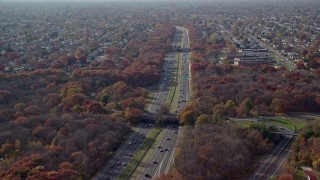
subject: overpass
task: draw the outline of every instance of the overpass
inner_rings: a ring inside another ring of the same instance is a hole
[[[191,51],[190,48],[182,48],[179,46],[174,46],[171,48],[171,52],[190,52]]]
[[[269,133],[277,134],[286,135],[295,136],[299,135],[297,133],[293,133],[281,132],[271,132]]]
[[[141,121],[151,122],[149,123],[166,124],[170,124],[179,125],[179,120],[177,116],[178,115],[170,114],[165,114],[161,115],[163,114],[149,113],[144,113],[143,117],[142,118],[143,120]]]

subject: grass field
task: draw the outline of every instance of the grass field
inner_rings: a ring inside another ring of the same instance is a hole
[[[250,121],[245,120],[243,121],[235,121],[234,123],[239,126],[243,128],[248,128],[249,126],[252,122]]]
[[[151,144],[154,142],[154,138],[163,130],[158,128],[153,130],[152,130],[149,134],[143,145],[141,147],[135,154],[132,160],[127,166],[126,168],[120,176],[119,179],[126,179],[137,165],[144,156],[150,145]]]
[[[290,122],[296,126],[296,130],[298,131],[302,129],[302,128],[306,126],[311,122],[306,120],[300,119],[289,119]]]
[[[295,126],[297,131],[298,131],[302,129],[304,127],[308,125],[311,121],[312,120],[306,120],[299,118],[284,118],[276,116],[273,117],[263,118],[259,121],[261,122],[273,124],[280,126],[282,126],[287,128],[290,130],[294,130],[294,128]],[[244,120],[242,121],[235,121],[234,123],[244,128],[248,127],[252,122],[250,121]]]
[[[263,119],[260,121],[263,122],[268,123],[275,124],[285,127],[290,130],[294,130],[294,124],[292,124],[292,122],[288,119],[284,119],[276,117],[273,118]]]

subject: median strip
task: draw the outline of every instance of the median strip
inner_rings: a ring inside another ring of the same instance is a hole
[[[169,108],[170,106],[169,111],[172,112],[174,111],[176,106],[177,106],[177,101],[178,101],[177,97],[178,97],[176,92],[180,90],[179,76],[180,68],[179,69],[180,63],[180,54],[178,54],[177,57],[177,67],[174,79],[175,79],[175,84],[174,88],[171,88],[168,98],[169,101],[170,99]]]
[[[141,174],[143,169],[145,168],[145,164],[146,165],[148,166],[148,162],[149,162],[152,155],[154,151],[156,151],[158,149],[157,146],[163,137],[164,135],[164,131],[161,131],[159,135],[157,136],[155,141],[149,149],[148,151],[142,160],[140,164],[130,178],[133,179],[137,179],[139,178],[139,174]]]
[[[150,148],[154,142],[155,140],[162,130],[162,129],[157,128],[153,130],[149,133],[149,134],[145,141],[141,147],[135,154],[133,158],[121,175],[120,175],[118,179],[128,179],[132,174],[138,166]]]

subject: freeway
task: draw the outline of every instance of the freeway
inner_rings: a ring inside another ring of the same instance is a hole
[[[177,114],[186,103],[189,97],[189,81],[190,75],[189,66],[189,53],[183,53],[171,52],[166,55],[161,76],[161,82],[159,86],[159,92],[154,94],[154,96],[148,111],[151,113],[158,113],[163,104],[171,101],[168,99],[171,85],[176,83],[180,83],[181,89],[175,94],[179,96],[179,101],[177,107],[175,107],[175,113]],[[126,142],[124,143],[118,148],[113,157],[104,168],[95,175],[92,179],[97,180],[119,179],[119,177],[123,172],[128,164],[131,162],[135,152],[139,150],[150,132],[154,127],[152,124],[141,124],[139,127],[133,128],[133,132],[129,136]],[[163,129],[163,138],[156,144],[157,148],[152,154],[146,166],[142,168],[142,174],[140,174],[138,179],[156,177],[167,172],[168,172],[170,164],[174,156],[174,152],[179,136],[179,129],[175,126],[169,126]],[[179,41],[181,47],[189,47],[189,41],[188,32],[185,28],[176,27],[177,31],[173,39],[173,46],[179,45]],[[179,77],[177,82],[175,82],[174,75],[175,71],[174,67],[176,63],[176,57],[179,57],[181,62],[178,67]],[[146,171],[148,175],[145,175]]]
[[[163,130],[164,135],[155,146],[156,146],[150,157],[147,157],[146,163],[141,164],[139,174],[136,179],[148,179],[157,177],[168,172],[172,161],[174,157],[175,148],[177,144],[179,138],[180,132],[178,128],[174,126],[168,126]],[[169,54],[169,57],[173,57],[175,58],[168,61],[176,60],[175,57],[179,57],[178,70],[178,75],[177,82],[175,82],[179,84],[180,89],[176,88],[175,96],[178,96],[178,102],[174,110],[174,114],[178,114],[185,105],[189,98],[190,72],[189,70],[190,66],[189,62],[190,54],[187,52],[175,52]],[[180,48],[189,48],[189,40],[188,31],[184,28],[180,27],[176,27],[176,32],[173,42],[173,46],[178,45],[178,42],[180,42]],[[164,83],[170,77],[172,77],[174,63],[169,63],[170,67],[164,67],[165,72],[169,72],[169,76],[164,76]],[[161,85],[159,95],[161,97],[164,90],[166,94],[169,87],[164,86],[167,89],[163,90]],[[155,104],[151,106],[150,113],[155,107],[159,107]],[[166,99],[158,98],[161,102],[158,102],[158,106]]]
[[[117,179],[122,173],[128,164],[132,160],[133,156],[137,150],[141,147],[146,138],[150,132],[154,127],[150,124],[141,124],[141,125],[135,128],[133,128],[133,132],[132,132],[124,143],[118,148],[113,157],[110,161],[108,161],[107,165],[92,178],[94,180],[102,180]]]
[[[168,172],[168,164],[172,158],[173,157],[174,149],[176,145],[178,138],[178,128],[176,127],[168,127],[163,130],[164,135],[163,137],[155,147],[156,147],[152,154],[148,160],[147,163],[140,166],[143,169],[136,179],[142,180],[143,179],[148,179],[154,177],[156,177],[167,172]]]
[[[250,180],[270,179],[272,177],[274,177],[281,166],[286,159],[290,151],[291,150],[287,148],[290,144],[292,139],[292,135],[285,135],[283,139],[277,146],[269,157],[258,167],[254,173],[250,178]]]

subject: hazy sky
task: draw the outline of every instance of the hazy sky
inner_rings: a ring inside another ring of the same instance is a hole
[[[0,0],[0,2],[98,2],[117,2],[121,1],[122,2],[128,1],[129,2],[143,2],[141,1],[148,2],[160,2],[158,1],[165,2],[184,1],[191,1],[195,2],[204,1],[221,1],[219,2],[228,1],[262,1],[260,0]]]

